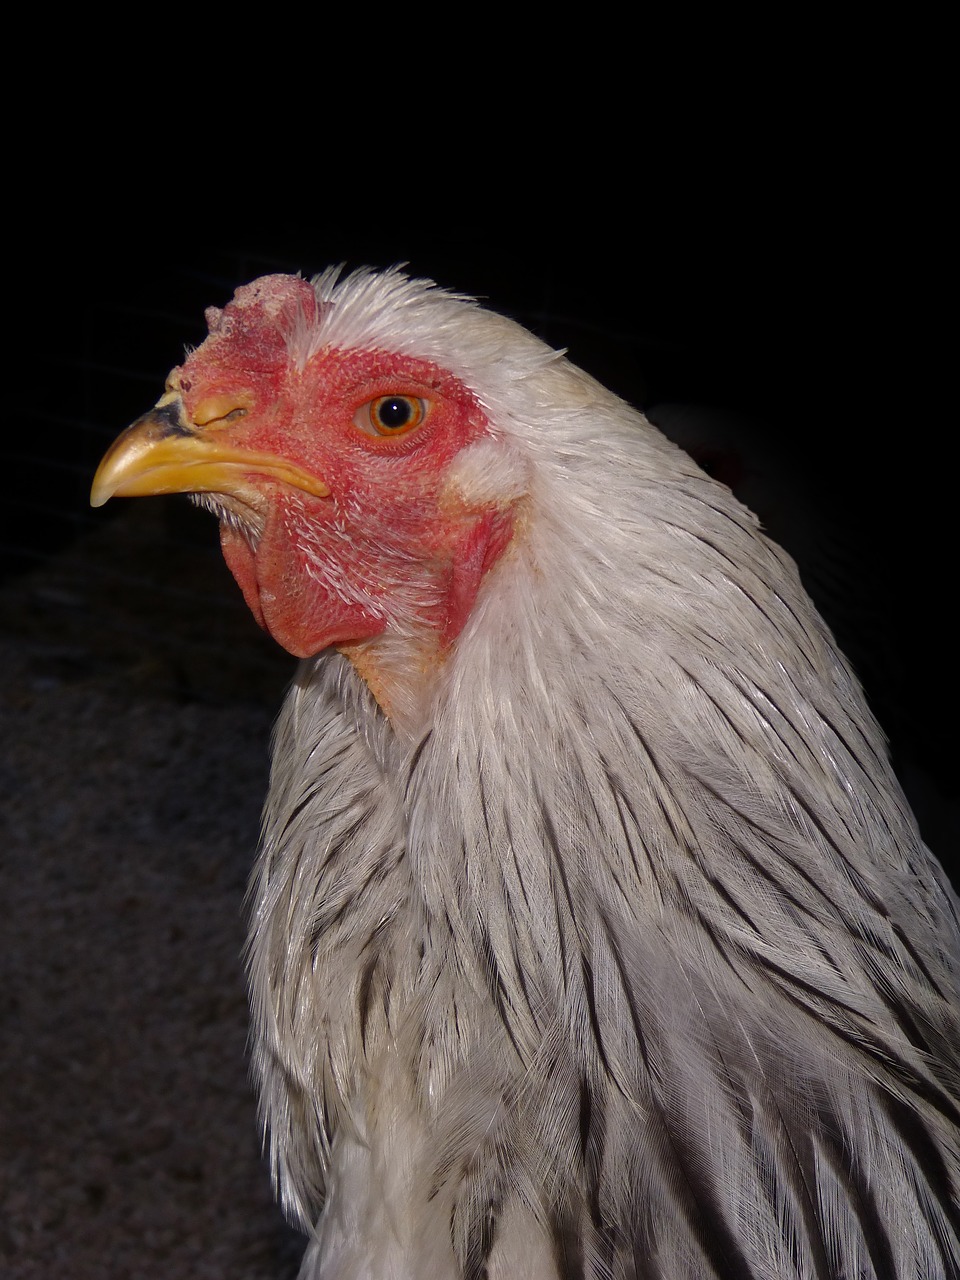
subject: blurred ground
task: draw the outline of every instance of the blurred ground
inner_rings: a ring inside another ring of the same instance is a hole
[[[278,1280],[295,1275],[303,1242],[281,1220],[259,1152],[254,1099],[246,1079],[246,1004],[242,972],[243,898],[266,784],[268,735],[291,663],[262,641],[224,572],[208,520],[206,552],[179,523],[185,508],[131,503],[98,531],[0,594],[0,755],[4,801],[0,823],[0,1033],[3,1085],[0,1095],[0,1274],[13,1280],[140,1280]],[[131,562],[154,567],[159,591],[128,575]]]

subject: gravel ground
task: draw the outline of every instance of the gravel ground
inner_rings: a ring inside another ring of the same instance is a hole
[[[221,563],[212,522],[175,504],[133,504],[42,570],[0,592],[0,774],[5,802],[0,817],[0,1061],[0,1274],[13,1280],[110,1278],[278,1280],[295,1275],[304,1242],[281,1219],[262,1160],[245,1055],[247,1017],[241,957],[244,936],[243,901],[266,783],[268,733],[292,665],[257,633]]]

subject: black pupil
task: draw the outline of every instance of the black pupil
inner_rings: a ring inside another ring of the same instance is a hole
[[[407,399],[400,397],[395,398],[386,398],[378,404],[378,417],[381,424],[384,428],[398,429],[407,425],[410,421],[413,414],[413,408]]]

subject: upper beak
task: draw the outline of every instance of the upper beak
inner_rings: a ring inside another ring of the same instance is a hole
[[[261,496],[251,478],[260,475],[289,484],[317,497],[329,497],[329,487],[317,477],[284,458],[231,444],[224,430],[205,431],[208,425],[222,424],[227,412],[212,418],[197,410],[203,425],[187,420],[182,398],[173,391],[161,398],[157,405],[123,432],[105,454],[94,477],[90,500],[93,507],[103,506],[112,496],[142,496],[178,492],[208,492],[234,496],[255,505]]]

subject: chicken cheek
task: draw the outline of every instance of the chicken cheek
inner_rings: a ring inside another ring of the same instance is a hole
[[[384,630],[385,622],[358,603],[347,603],[332,592],[324,590],[305,573],[303,560],[278,509],[274,507],[268,515],[266,526],[254,550],[241,532],[221,523],[221,548],[227,564],[233,574],[256,621],[287,651],[297,658],[311,657],[331,645],[370,638]]]

